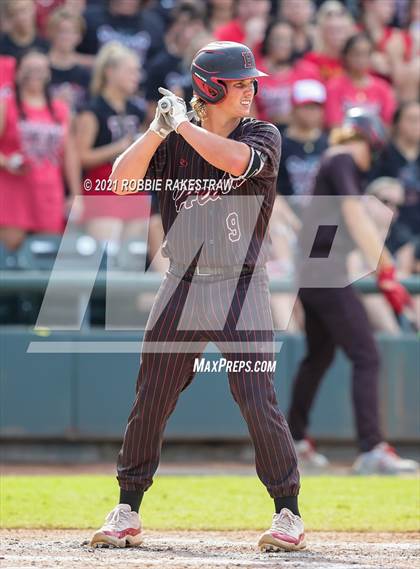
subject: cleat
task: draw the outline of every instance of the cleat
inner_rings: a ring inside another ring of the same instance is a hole
[[[329,462],[327,458],[322,454],[317,452],[314,444],[311,439],[306,438],[299,441],[294,441],[295,448],[298,459],[299,466],[303,469],[325,469],[329,467]]]
[[[290,551],[303,550],[306,546],[303,522],[299,516],[295,515],[287,508],[283,508],[279,514],[274,514],[271,528],[262,534],[259,540],[258,545],[261,551],[269,552]]]
[[[371,451],[360,454],[354,463],[352,468],[353,474],[364,475],[384,474],[388,475],[405,474],[416,474],[420,466],[416,461],[402,458],[396,453],[395,449],[385,442],[382,442],[375,446]]]
[[[142,537],[141,522],[140,518],[137,512],[133,512],[128,504],[120,504],[110,512],[106,518],[104,525],[94,534],[90,542],[90,546],[96,548],[108,548],[111,546],[121,548],[132,546],[133,547],[140,545],[143,541]]]

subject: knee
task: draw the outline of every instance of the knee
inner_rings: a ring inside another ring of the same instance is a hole
[[[352,358],[354,365],[360,368],[372,370],[378,370],[380,365],[380,358],[378,350],[375,343],[373,342],[370,344],[361,345],[358,350],[355,351]]]
[[[322,372],[328,368],[332,363],[334,359],[335,353],[335,345],[327,345],[323,349],[316,352],[309,352],[304,360],[304,365],[308,366],[315,372]]]
[[[3,233],[1,240],[7,249],[11,251],[16,251],[22,244],[25,239],[25,233],[11,231]]]
[[[251,386],[234,390],[232,392],[235,400],[239,406],[244,417],[246,418],[257,417],[261,418],[264,414],[264,410],[271,406],[276,406],[277,404],[276,396],[273,388],[267,389],[262,387],[261,382],[260,383],[259,388],[255,389]],[[257,386],[259,381],[255,381],[253,385]]]

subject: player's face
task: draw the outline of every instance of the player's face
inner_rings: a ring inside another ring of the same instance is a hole
[[[81,39],[81,35],[74,22],[68,20],[60,21],[57,27],[53,33],[52,39],[56,47],[65,51],[71,51],[77,46]]]
[[[49,65],[47,57],[43,54],[39,53],[28,53],[22,60],[16,75],[17,82],[22,86],[23,85],[27,88],[33,91],[39,91],[43,90],[45,85],[50,79]]]
[[[137,91],[139,82],[141,77],[141,74],[139,62],[136,57],[127,57],[119,62],[119,64],[110,69],[110,73],[108,75],[108,82],[113,85],[127,96],[131,96]]]
[[[233,117],[242,117],[249,116],[254,95],[254,90],[253,79],[247,79],[245,80],[234,80],[226,81],[227,87],[227,95],[220,104],[223,105],[224,110],[228,111]]]
[[[397,134],[403,139],[412,145],[420,143],[420,104],[416,102],[413,102],[405,108],[401,116],[397,129]]]
[[[299,126],[303,128],[310,129],[322,128],[324,113],[324,109],[322,105],[315,103],[309,103],[307,104],[301,105],[294,108],[293,113],[293,121]]]
[[[346,66],[350,72],[366,73],[369,69],[371,64],[371,54],[372,50],[370,42],[366,39],[363,38],[356,42],[347,54],[345,60]]]

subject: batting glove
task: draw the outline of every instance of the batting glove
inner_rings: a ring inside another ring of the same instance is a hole
[[[168,100],[171,102],[170,107],[164,115],[165,119],[167,123],[171,128],[177,132],[180,125],[185,122],[189,122],[189,117],[187,113],[187,109],[185,101],[170,91],[162,87],[159,87],[158,91]]]
[[[155,133],[164,140],[173,129],[168,123],[165,119],[165,117],[158,106],[157,106],[154,119],[150,124],[149,129]]]
[[[411,307],[414,301],[404,286],[396,280],[396,274],[395,267],[391,266],[387,266],[380,270],[377,277],[378,287],[385,297],[385,298],[393,309],[396,314],[399,315],[403,312],[406,307]]]

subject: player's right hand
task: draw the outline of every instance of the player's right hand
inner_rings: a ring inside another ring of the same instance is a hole
[[[396,274],[395,267],[389,265],[379,270],[377,278],[379,288],[390,305],[396,314],[398,315],[402,314],[405,308],[413,306],[413,300],[405,287],[396,280]]]
[[[158,104],[156,109],[155,116],[149,127],[149,129],[157,134],[160,138],[165,139],[168,135],[168,134],[174,130],[168,123],[165,119],[164,115],[161,111]]]

